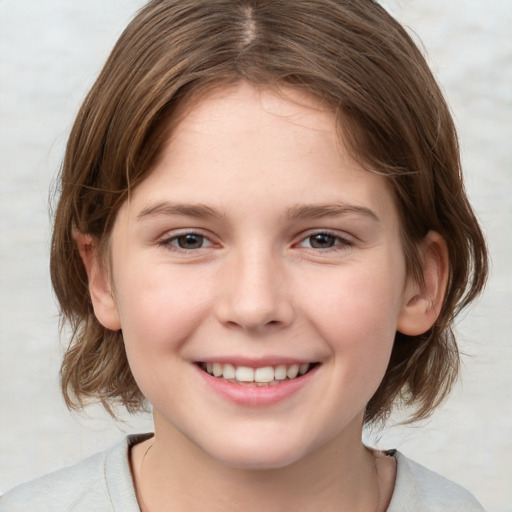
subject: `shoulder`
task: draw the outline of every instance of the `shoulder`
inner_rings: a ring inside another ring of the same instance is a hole
[[[75,465],[54,472],[14,488],[0,498],[0,512],[89,512],[95,510],[114,512],[121,510],[128,512],[139,512],[132,481],[128,455],[130,446],[141,440],[140,436],[130,436],[110,449],[92,456]]]
[[[16,487],[0,498],[0,511],[5,512],[27,512],[31,510],[50,511],[86,510],[86,505],[104,503],[108,497],[103,478],[105,461],[108,456],[108,452],[102,452],[86,459],[76,465],[62,469]],[[94,510],[91,506],[88,510]]]
[[[104,505],[108,498],[103,477],[105,462],[109,452],[102,452],[86,459],[76,465],[62,469],[16,487],[0,498],[0,508],[1,512],[56,511],[67,511],[94,510],[94,506],[102,503],[104,507],[97,507],[98,511],[105,509]]]
[[[416,512],[459,512],[463,510],[467,512],[485,512],[483,508],[473,496],[472,494],[461,486],[409,459],[397,451],[395,456],[397,461],[397,472],[394,492],[387,512],[400,512],[412,510]]]

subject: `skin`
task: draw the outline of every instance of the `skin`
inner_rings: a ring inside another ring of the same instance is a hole
[[[293,507],[302,511],[385,511],[393,490],[395,469],[393,458],[378,456],[363,446],[361,439],[364,409],[385,374],[396,330],[415,335],[427,330],[437,318],[446,280],[446,254],[442,238],[432,232],[423,243],[425,290],[407,276],[401,244],[399,215],[384,177],[362,170],[339,142],[333,114],[309,97],[288,89],[277,91],[242,83],[228,90],[216,91],[194,103],[171,136],[155,168],[120,209],[110,239],[110,269],[105,269],[90,237],[77,234],[77,241],[88,272],[91,295],[98,320],[109,329],[122,329],[131,370],[143,394],[154,407],[155,437],[132,449],[132,467],[137,491],[143,510],[163,511],[171,500],[175,511],[281,510]],[[305,385],[286,399],[267,406],[240,405],[213,391],[202,379],[197,364],[201,361],[223,361],[232,356],[258,361],[276,357],[319,363]]]

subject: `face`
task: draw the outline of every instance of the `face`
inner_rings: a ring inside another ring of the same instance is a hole
[[[313,100],[291,90],[275,91],[242,84],[232,89],[214,92],[194,105],[175,130],[156,167],[120,209],[111,236],[111,267],[112,305],[95,309],[101,322],[112,330],[121,327],[132,372],[142,392],[154,407],[156,435],[173,435],[202,453],[228,465],[249,468],[278,468],[296,462],[331,443],[359,442],[365,406],[384,377],[396,331],[404,314],[406,274],[400,239],[399,217],[384,177],[360,169],[339,142],[333,115]]]

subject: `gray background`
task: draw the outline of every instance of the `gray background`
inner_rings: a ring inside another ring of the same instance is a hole
[[[127,418],[117,424],[96,406],[77,416],[68,413],[58,392],[58,366],[66,336],[58,337],[58,318],[48,278],[49,231],[48,191],[58,169],[68,131],[83,96],[92,83],[115,40],[135,11],[145,3],[141,0],[90,0],[79,2],[68,0],[0,0],[0,116],[0,419],[0,493],[21,482],[80,459],[113,443],[125,432],[152,430],[150,417]],[[414,427],[394,427],[386,432],[367,433],[367,438],[383,447],[396,447],[422,463],[470,488],[490,512],[512,511],[512,263],[512,35],[512,0],[388,0],[385,5],[423,41],[431,64],[444,89],[459,128],[468,190],[488,237],[493,259],[492,275],[485,296],[459,320],[460,345],[465,354],[462,377],[451,397],[429,421]]]

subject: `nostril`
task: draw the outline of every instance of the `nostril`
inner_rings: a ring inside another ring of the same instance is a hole
[[[258,332],[269,328],[273,330],[290,325],[294,317],[294,309],[287,290],[279,285],[274,276],[265,275],[270,271],[261,268],[262,263],[257,261],[243,263],[240,275],[234,275],[225,280],[225,288],[221,285],[215,307],[215,315],[222,324],[231,328],[237,327],[249,332]]]

